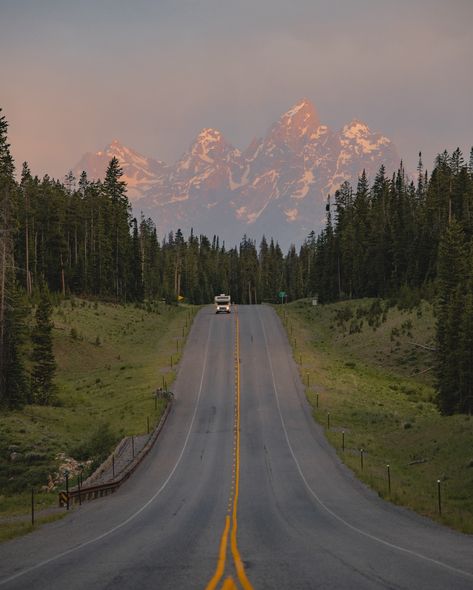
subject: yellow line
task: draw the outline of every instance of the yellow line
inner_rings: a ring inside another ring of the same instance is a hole
[[[224,572],[225,566],[227,547],[228,538],[228,534],[230,527],[230,517],[226,515],[226,521],[220,544],[218,564],[214,575],[207,585],[205,590],[214,590],[221,578]]]
[[[237,545],[237,514],[239,491],[240,469],[240,351],[239,328],[239,322],[238,315],[236,315],[236,359],[237,389],[236,393],[237,397],[236,428],[236,467],[235,472],[236,476],[235,485],[235,493],[232,518],[231,545],[231,549],[237,574],[241,584],[245,590],[253,590],[253,587],[247,578]]]
[[[235,323],[236,327],[235,342],[235,401],[234,408],[235,412],[233,464],[231,493],[228,506],[229,512],[232,507],[230,545],[235,567],[240,583],[244,590],[253,590],[253,587],[247,578],[242,560],[237,545],[237,513],[239,492],[240,468],[240,350],[239,321],[237,311],[235,305]],[[206,590],[214,590],[220,582],[225,570],[226,557],[228,541],[228,535],[230,527],[230,516],[227,514],[225,525],[220,544],[218,564],[214,575],[206,587]],[[223,583],[222,590],[237,590],[237,585],[231,576],[228,576]]]
[[[222,590],[237,590],[237,587],[234,581],[231,577],[227,577],[222,587]]]

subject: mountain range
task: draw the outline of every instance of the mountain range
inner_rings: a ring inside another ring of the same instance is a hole
[[[355,185],[363,169],[372,180],[383,163],[388,173],[398,168],[400,158],[392,141],[380,133],[372,132],[366,123],[355,119],[336,132],[320,122],[315,106],[304,98],[281,116],[262,138],[255,138],[243,152],[230,144],[217,129],[207,128],[202,130],[177,162],[171,165],[142,155],[114,139],[103,151],[85,154],[72,171],[78,176],[84,169],[90,179],[103,178],[107,165],[113,156],[117,157],[123,170],[129,197],[136,216],[144,215],[153,219],[161,236],[179,228],[186,234],[193,228],[195,234],[218,235],[229,247],[238,244],[244,234],[259,241],[263,234],[276,240],[285,248],[291,243],[301,243],[312,230],[319,231],[324,224],[326,200],[346,179]]]

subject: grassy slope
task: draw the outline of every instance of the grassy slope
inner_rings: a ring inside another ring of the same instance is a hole
[[[277,308],[286,325],[307,391],[316,419],[325,426],[328,438],[348,465],[381,495],[465,532],[473,533],[473,420],[468,416],[441,417],[432,401],[435,396],[431,352],[411,343],[433,346],[434,322],[431,306],[424,302],[411,313],[390,307],[379,327],[370,327],[365,315],[361,332],[349,333],[354,320],[342,321],[344,307],[350,307],[355,321],[357,309],[368,309],[372,301],[361,301],[313,307],[310,301],[302,301]],[[437,479],[441,479],[442,515],[438,514]],[[391,494],[388,493],[387,469],[389,463],[391,476]],[[360,448],[364,449],[363,471],[361,471]],[[341,450],[343,431],[345,438],[345,451]],[[327,429],[328,415],[331,425]]]
[[[59,407],[26,406],[23,410],[2,415],[0,422],[0,518],[28,512],[30,504],[30,486],[34,485],[37,490],[46,483],[48,474],[58,470],[56,455],[61,452],[70,454],[106,425],[111,433],[108,442],[112,444],[125,435],[146,433],[148,416],[151,428],[161,416],[162,407],[156,407],[152,392],[165,381],[171,385],[175,375],[175,366],[191,321],[189,308],[159,305],[158,312],[134,307],[74,300],[64,302],[54,313],[54,346],[58,369],[57,376]],[[57,503],[57,494],[37,494],[37,510]],[[12,536],[12,523],[0,525],[0,536]],[[13,463],[10,459],[12,448],[20,453],[20,458]],[[24,524],[15,526],[28,530]]]

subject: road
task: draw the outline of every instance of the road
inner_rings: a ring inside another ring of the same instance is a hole
[[[216,316],[210,306],[199,312],[192,327],[174,387],[175,401],[170,416],[154,448],[132,478],[115,495],[85,504],[63,519],[22,538],[0,545],[0,588],[39,590],[112,589],[314,589],[473,589],[473,538],[450,530],[382,500],[353,477],[326,442],[320,427],[313,421],[283,328],[273,310],[266,306],[240,306],[237,313]]]

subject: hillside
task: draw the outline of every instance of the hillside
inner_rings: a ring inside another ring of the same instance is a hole
[[[58,368],[56,381],[58,388],[58,401],[56,406],[26,406],[22,409],[4,414],[0,421],[0,518],[29,511],[30,491],[33,486],[38,493],[53,479],[61,486],[61,469],[68,464],[68,456],[82,461],[87,469],[86,458],[98,463],[124,435],[146,433],[148,418],[152,427],[159,419],[163,408],[155,403],[153,392],[159,386],[171,384],[191,319],[189,308],[161,304],[128,306],[71,299],[63,302],[54,312],[54,350]],[[37,494],[38,509],[58,503],[55,492]]]
[[[286,327],[316,420],[325,427],[327,436],[347,465],[382,496],[465,532],[473,532],[473,453],[473,421],[469,415],[441,416],[433,402],[435,395],[431,348],[435,322],[431,305],[423,301],[410,311],[388,306],[386,301],[365,299],[328,305],[312,306],[311,300],[303,300],[276,308]],[[440,483],[442,502],[442,515],[438,513],[438,479]],[[388,466],[391,483],[389,491]]]

